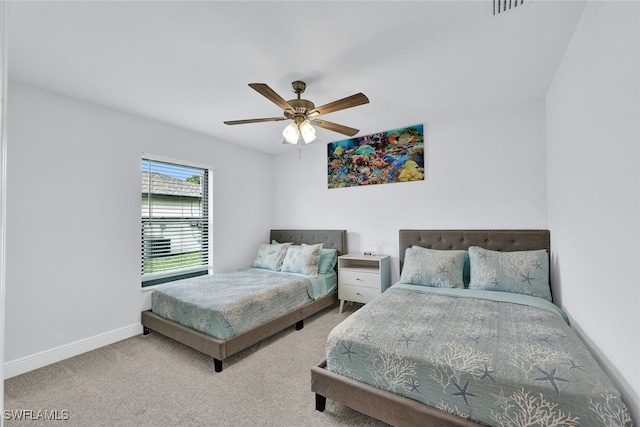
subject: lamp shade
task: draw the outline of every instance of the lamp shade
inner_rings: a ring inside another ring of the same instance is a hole
[[[286,142],[290,144],[297,144],[300,133],[300,132],[296,123],[289,123],[291,124],[287,125],[283,131],[283,138],[284,136]]]
[[[316,136],[315,130],[311,124],[307,119],[300,124],[299,128],[300,132],[302,135],[302,137],[307,144],[315,140]]]

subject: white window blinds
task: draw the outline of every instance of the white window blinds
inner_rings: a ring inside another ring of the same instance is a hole
[[[141,215],[141,261],[142,287],[197,275],[207,274],[209,265],[209,170],[200,168],[143,158],[141,165],[142,174]]]

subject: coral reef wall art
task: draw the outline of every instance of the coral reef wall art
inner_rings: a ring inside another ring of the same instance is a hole
[[[407,127],[334,142],[328,144],[328,188],[348,187],[424,180],[424,135],[423,124]]]

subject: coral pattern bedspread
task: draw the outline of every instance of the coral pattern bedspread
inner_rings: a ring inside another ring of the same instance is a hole
[[[494,426],[564,426],[571,425],[594,426],[627,426],[632,424],[628,411],[611,381],[564,319],[556,306],[554,311],[524,304],[542,299],[528,296],[519,302],[499,301],[507,296],[506,292],[484,291],[475,294],[467,289],[437,289],[421,286],[396,284],[379,297],[351,315],[330,333],[327,343],[327,366],[331,371],[478,422]],[[491,294],[501,294],[494,301]]]
[[[255,268],[249,268],[232,272],[201,276],[161,285],[154,289],[152,296],[152,311],[156,314],[220,339],[225,339],[286,313],[313,300],[310,296],[311,291],[311,281],[302,276]]]

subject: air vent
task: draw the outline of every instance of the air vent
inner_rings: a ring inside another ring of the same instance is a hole
[[[519,6],[523,5],[524,0],[493,0],[493,15],[498,15],[508,11]]]

